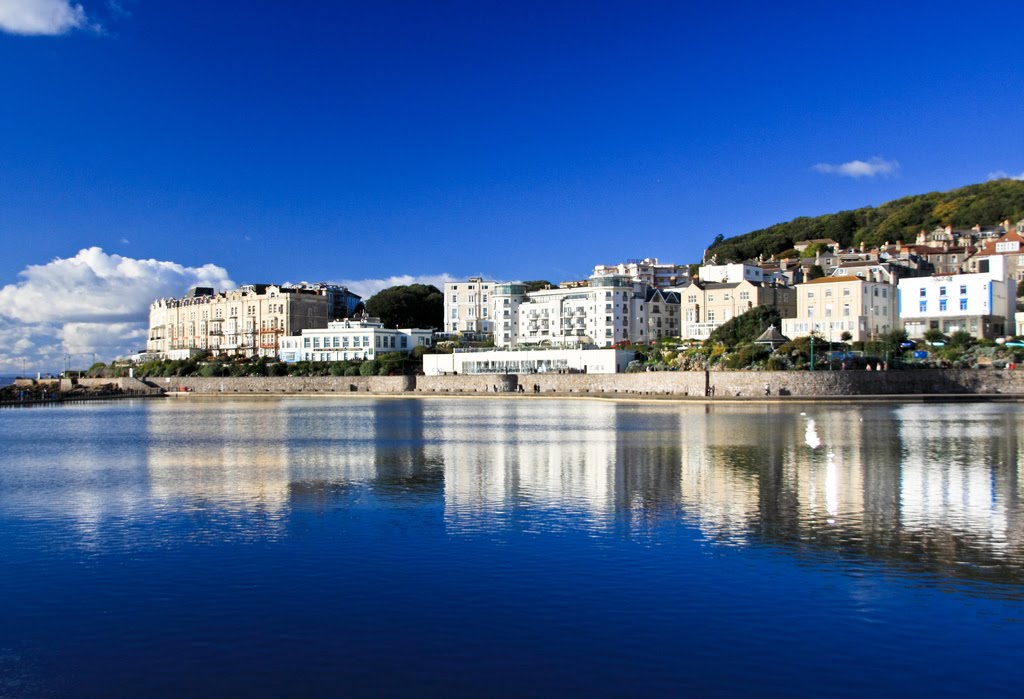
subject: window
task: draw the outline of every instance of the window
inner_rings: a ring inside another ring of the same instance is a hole
[[[830,289],[826,289],[825,292],[825,296],[828,297],[832,297],[832,290]]]
[[[843,316],[845,317],[849,317],[850,313],[850,305],[847,303],[843,305]]]
[[[947,300],[945,299],[940,299],[939,304],[939,308],[940,312],[946,311],[947,309]]]
[[[927,301],[920,301],[919,304],[919,312],[923,313],[927,312]]]
[[[940,286],[939,289],[939,296],[942,297],[946,296],[946,287],[944,286]]]
[[[922,298],[925,298],[926,296],[926,289],[922,287],[920,290],[919,296]]]
[[[850,289],[851,288],[847,287],[843,289],[843,295],[846,296],[850,296]]]
[[[815,292],[813,291],[808,291],[807,294],[808,298],[815,298]]]
[[[962,297],[959,301],[959,310],[964,311],[968,310],[967,309],[967,299]]]
[[[965,285],[961,285],[960,288],[960,295],[966,295],[967,291],[967,286]]]

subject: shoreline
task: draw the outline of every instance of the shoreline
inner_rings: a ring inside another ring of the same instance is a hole
[[[842,403],[863,404],[992,403],[1024,403],[1024,395],[1007,394],[888,394],[853,396],[787,396],[755,397],[732,396],[713,397],[664,394],[610,394],[549,393],[539,394],[459,392],[422,393],[418,392],[390,393],[361,392],[357,393],[325,391],[309,392],[244,393],[234,392],[188,392],[166,392],[165,397],[183,400],[277,400],[285,398],[320,399],[326,398],[343,400],[362,399],[402,399],[547,400],[578,400],[620,402],[673,403],[715,405],[837,404]]]
[[[1024,371],[976,370],[935,370],[860,372],[649,372],[633,374],[538,374],[362,377],[150,377],[141,382],[150,390],[172,396],[347,396],[404,397],[588,398],[592,399],[717,404],[839,403],[1013,402],[1024,401]]]

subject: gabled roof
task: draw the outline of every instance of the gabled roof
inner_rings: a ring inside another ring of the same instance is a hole
[[[1013,254],[1019,254],[1020,250],[1004,252],[997,252],[996,247],[999,243],[1014,242],[1018,242],[1024,249],[1024,236],[1014,231],[1006,234],[998,238],[984,240],[978,250],[978,255]]]
[[[778,331],[774,325],[770,325],[754,342],[754,344],[767,344],[773,347],[784,344],[790,340]]]

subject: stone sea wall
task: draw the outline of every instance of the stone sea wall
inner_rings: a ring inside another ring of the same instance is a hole
[[[209,394],[261,394],[350,393],[402,395],[509,393],[554,395],[703,397],[708,386],[716,398],[743,397],[751,398],[764,397],[766,383],[770,395],[800,397],[951,394],[1024,395],[1024,371],[974,370],[763,372],[655,372],[607,375],[561,374],[366,377],[221,377],[151,378],[146,381],[169,392],[191,392]]]
[[[287,394],[310,393],[348,393],[399,394],[414,390],[416,377],[407,376],[385,377],[290,377],[149,377],[148,382],[169,392],[191,392],[209,394]]]

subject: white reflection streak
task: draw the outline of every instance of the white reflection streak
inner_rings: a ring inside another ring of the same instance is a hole
[[[838,471],[837,466],[834,460],[834,454],[830,449],[827,455],[825,491],[826,501],[826,510],[829,515],[828,524],[834,524],[839,511],[839,494]]]
[[[808,418],[805,434],[805,441],[808,446],[813,449],[817,449],[820,446],[821,442],[816,431],[816,424],[814,418]]]

